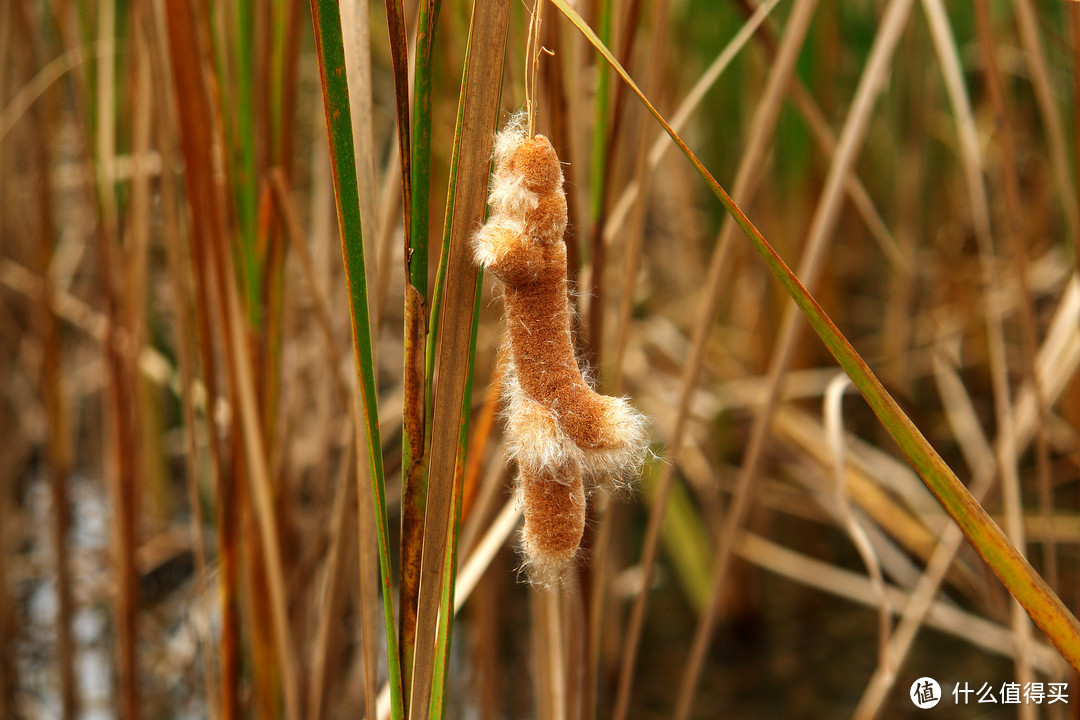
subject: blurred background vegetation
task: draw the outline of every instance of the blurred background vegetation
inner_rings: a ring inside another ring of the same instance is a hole
[[[592,494],[581,563],[565,587],[553,593],[526,584],[515,548],[514,470],[503,459],[498,403],[501,305],[492,282],[483,283],[466,372],[471,379],[449,526],[461,611],[448,649],[423,650],[407,623],[419,601],[400,557],[418,558],[424,533],[401,519],[426,499],[402,486],[402,457],[426,459],[433,429],[434,309],[472,313],[437,294],[437,267],[449,268],[443,218],[462,128],[455,129],[473,11],[469,1],[314,3],[340,8],[364,253],[364,306],[349,289],[339,243],[333,174],[311,6],[298,0],[2,0],[0,25],[0,718],[340,718],[389,713],[375,698],[388,678],[387,638],[398,641],[407,685],[412,654],[447,671],[431,714],[465,718],[904,717],[918,713],[907,693],[917,677],[937,677],[946,695],[935,717],[1072,717],[1080,714],[1080,679],[1012,604],[1006,591],[959,535],[862,400],[835,381],[844,375],[693,170],[600,56],[552,6],[544,14],[536,117],[565,162],[579,349],[603,392],[628,395],[650,417],[655,459],[632,492]],[[1070,609],[1080,603],[1080,328],[1078,148],[1080,137],[1080,4],[1059,0],[874,0],[580,0],[575,6],[800,278],[925,435]],[[484,60],[477,81],[501,91],[498,123],[523,104],[529,5],[510,1],[505,64]],[[1068,705],[956,705],[954,685],[1068,682]],[[355,360],[372,375],[379,414],[360,408]],[[371,342],[352,353],[350,306],[370,318]],[[379,581],[376,520],[387,521],[388,575]],[[391,585],[396,620],[381,628],[377,595]],[[386,490],[382,508],[373,504],[371,476]],[[403,378],[419,367],[420,395]],[[418,415],[419,440],[402,431]]]

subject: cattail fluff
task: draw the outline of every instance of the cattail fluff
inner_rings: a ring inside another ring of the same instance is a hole
[[[586,484],[634,479],[647,453],[645,418],[624,399],[600,395],[584,380],[573,350],[564,239],[567,217],[561,164],[550,142],[542,135],[528,136],[523,113],[518,113],[494,140],[495,171],[489,199],[490,218],[473,239],[475,260],[503,283],[510,365],[505,376],[508,455],[517,461],[524,505],[523,543],[530,575],[535,582],[553,583],[576,555],[584,529]]]

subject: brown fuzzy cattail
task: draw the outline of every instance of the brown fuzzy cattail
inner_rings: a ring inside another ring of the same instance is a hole
[[[584,529],[585,479],[595,482],[628,476],[638,469],[646,453],[645,420],[626,400],[597,394],[584,379],[573,350],[563,234],[568,223],[561,165],[552,145],[543,135],[528,136],[522,115],[517,115],[495,140],[495,174],[490,196],[491,218],[474,238],[475,259],[503,283],[508,333],[510,366],[506,379],[508,453],[519,463],[525,507],[525,550],[530,568],[543,568],[546,578],[574,558]]]
[[[535,473],[523,466],[520,471],[520,483],[523,495],[524,515],[522,538],[527,559],[527,568],[531,579],[541,584],[554,584],[565,566],[573,560],[579,548],[585,526],[586,506],[583,479],[579,468],[571,465],[556,469],[558,477],[550,477],[545,472]]]

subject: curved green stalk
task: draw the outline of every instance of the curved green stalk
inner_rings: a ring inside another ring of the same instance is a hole
[[[394,618],[387,514],[385,501],[383,464],[375,384],[358,185],[355,166],[351,119],[339,7],[335,0],[311,0],[311,6],[330,147],[330,153],[340,238],[348,286],[354,356],[364,407],[363,416],[369,454],[369,464],[377,529],[391,699],[391,716],[397,720],[403,717],[401,674]]]

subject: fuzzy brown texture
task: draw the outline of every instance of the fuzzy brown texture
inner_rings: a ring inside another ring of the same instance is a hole
[[[564,194],[560,192],[539,196],[537,207],[525,213],[525,233],[535,240],[548,243],[561,243],[567,224],[567,208]]]
[[[513,358],[523,390],[551,411],[562,429],[581,447],[594,448],[616,445],[620,441],[610,430],[604,400],[585,381],[574,357],[569,328],[570,316],[566,299],[565,269],[561,276],[548,282],[541,281],[506,288],[504,296]],[[565,264],[565,245],[559,244],[555,248]]]
[[[509,358],[506,381],[508,455],[518,461],[525,519],[522,536],[531,580],[543,584],[554,584],[577,552],[585,529],[586,482],[626,479],[639,468],[647,450],[643,417],[624,399],[599,395],[585,381],[574,354],[568,293],[566,248],[563,237],[568,220],[561,165],[551,143],[542,135],[528,137],[518,117],[495,140],[496,169],[490,199],[491,217],[474,239],[475,259],[503,283],[508,333]]]
[[[520,175],[529,191],[545,190],[537,199],[537,207],[526,212],[523,221],[525,233],[519,234],[509,230],[500,233],[498,259],[487,264],[487,270],[505,283],[504,295],[512,355],[523,390],[552,412],[561,428],[582,448],[610,447],[619,444],[620,439],[609,421],[608,403],[585,382],[575,357],[572,342],[566,270],[566,248],[562,238],[566,223],[566,206],[559,160],[546,137],[538,135],[520,144],[508,162],[512,173]]]
[[[570,465],[560,469],[562,474],[556,481],[544,473],[534,474],[522,468],[520,481],[523,494],[524,520],[522,535],[528,558],[529,571],[537,578],[555,580],[552,576],[569,563],[577,553],[583,535],[586,515],[586,504],[582,474],[580,468]]]
[[[509,164],[510,172],[523,178],[527,189],[540,195],[557,192],[561,194],[563,180],[560,163],[556,153],[549,140],[544,135],[537,135],[525,140],[516,148]]]

